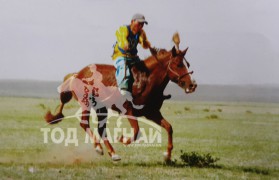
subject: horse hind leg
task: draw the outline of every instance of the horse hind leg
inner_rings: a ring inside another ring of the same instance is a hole
[[[88,110],[83,110],[82,113],[80,125],[84,130],[87,134],[91,140],[91,142],[94,142],[94,147],[96,151],[99,155],[103,155],[104,153],[103,154],[103,149],[98,139],[91,129],[90,128],[89,120],[90,116],[90,111]]]
[[[63,120],[64,116],[62,112],[65,104],[69,102],[72,98],[72,93],[71,91],[67,91],[65,92],[61,92],[60,95],[60,101],[61,101],[59,106],[58,109],[57,113],[54,115],[52,114],[50,110],[46,112],[44,119],[45,117],[46,122],[50,124],[54,124],[58,123]]]
[[[113,161],[117,161],[121,160],[121,157],[115,153],[115,152],[112,146],[107,137],[106,129],[107,117],[108,112],[106,107],[101,108],[97,109],[96,114],[97,112],[98,124],[98,132],[100,136],[104,142],[105,145],[108,151],[108,153],[111,157]]]
[[[54,115],[49,111],[45,114],[44,119],[45,119],[47,123],[51,124],[55,124],[61,121],[64,117],[64,115],[62,113],[64,106],[64,104],[68,103],[71,99],[72,99],[73,95],[72,91],[70,89],[70,85],[74,77],[74,74],[69,74],[65,76],[62,84],[58,87],[58,91],[60,92],[60,104],[58,108],[58,112]]]

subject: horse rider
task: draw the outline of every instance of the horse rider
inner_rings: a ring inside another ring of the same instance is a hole
[[[132,97],[132,85],[134,80],[132,76],[131,67],[136,63],[140,61],[140,60],[137,54],[138,53],[137,46],[139,42],[144,49],[149,49],[152,55],[156,53],[156,49],[151,47],[151,43],[148,40],[145,31],[143,30],[144,24],[149,24],[145,19],[144,15],[137,13],[132,17],[130,25],[126,25],[122,26],[117,30],[115,34],[117,39],[117,41],[114,46],[114,51],[112,57],[114,61],[114,65],[116,69],[116,75],[117,84],[121,94]]]

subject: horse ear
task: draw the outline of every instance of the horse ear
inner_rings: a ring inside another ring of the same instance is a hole
[[[189,48],[188,46],[185,51],[186,51],[185,54],[186,54]]]
[[[186,60],[185,60],[188,68],[190,68],[190,63]]]
[[[182,53],[185,55],[187,52],[189,47],[187,47]]]
[[[175,46],[173,46],[172,51],[172,55],[174,58],[177,54]]]

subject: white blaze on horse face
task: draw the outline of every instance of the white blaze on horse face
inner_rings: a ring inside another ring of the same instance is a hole
[[[187,82],[185,86],[185,91],[186,93],[190,93],[194,92],[197,86],[197,84],[194,78],[192,77],[193,71],[189,71],[188,64],[187,60],[184,58],[186,64],[185,66],[187,70],[188,74],[189,73],[188,75],[190,79],[189,82],[191,83],[187,84]],[[186,53],[188,49],[187,47],[186,51]]]
[[[193,77],[189,74],[191,82],[192,83],[188,86],[187,87],[185,90],[186,93],[190,93],[194,92],[197,86],[196,81],[192,78]]]

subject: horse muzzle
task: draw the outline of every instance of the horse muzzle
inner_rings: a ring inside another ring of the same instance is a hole
[[[196,88],[197,88],[197,84],[194,80],[193,83],[188,86],[184,86],[186,87],[184,89],[186,94],[192,93],[195,92]]]

